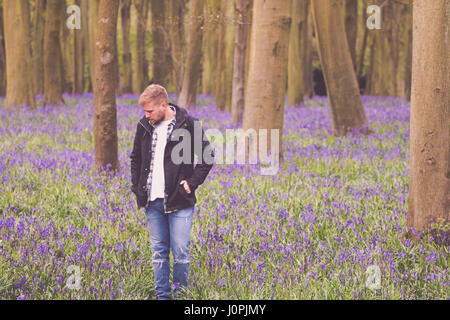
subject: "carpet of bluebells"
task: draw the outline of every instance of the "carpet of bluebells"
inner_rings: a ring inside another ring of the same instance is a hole
[[[278,175],[262,176],[257,165],[215,165],[204,184],[199,188],[192,232],[189,286],[181,298],[188,299],[449,299],[448,246],[436,244],[430,236],[417,241],[403,240],[408,202],[409,164],[409,104],[404,99],[363,97],[366,113],[374,133],[367,137],[356,133],[341,137],[331,136],[331,118],[325,97],[314,97],[303,104],[285,108],[283,139],[283,158]],[[7,111],[0,97],[0,299],[155,299],[149,234],[144,215],[137,209],[135,197],[130,190],[130,155],[137,122],[143,115],[135,94],[118,97],[118,127],[120,174],[95,174],[94,168],[93,113],[93,95],[64,95],[67,106]],[[204,128],[232,129],[231,114],[217,110],[211,96],[198,96],[198,107],[190,113],[201,119]],[[371,285],[370,268],[379,268],[381,279],[379,289]],[[73,274],[69,266],[79,266],[81,280],[78,289],[73,287]]]

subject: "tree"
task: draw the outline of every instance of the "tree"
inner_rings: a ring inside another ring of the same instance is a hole
[[[98,14],[99,0],[87,0],[88,18],[89,43],[89,61],[90,67],[91,83],[93,87],[95,84],[95,48],[96,32],[98,21]]]
[[[85,54],[85,50],[82,31],[77,29],[72,30],[73,38],[73,53],[72,57],[73,61],[73,71],[72,69],[73,77],[73,81],[74,83],[72,92],[76,94],[81,94],[84,90],[84,74]],[[75,3],[76,5],[81,6],[81,0],[76,0]]]
[[[63,85],[62,68],[61,62],[62,62],[59,37],[61,25],[61,12],[63,9],[63,3],[59,0],[47,0],[45,29],[44,48],[44,104],[59,104],[64,102],[62,96]]]
[[[310,0],[292,0],[292,24],[290,29],[289,40],[288,76],[288,105],[296,105],[304,101],[304,98],[312,95],[313,88],[312,69],[312,31],[309,26]]]
[[[287,76],[287,66],[290,22],[290,13],[291,1],[267,0],[255,0],[253,7],[253,23],[251,37],[250,54],[251,58],[245,97],[245,105],[242,126],[244,130],[254,129],[259,136],[260,129],[279,129],[279,151],[281,156],[281,145],[284,111],[284,105]],[[273,149],[270,138],[267,144],[267,150],[272,150],[274,155],[278,150]],[[256,144],[256,149],[259,150],[260,146],[259,140]]]
[[[450,206],[450,141],[449,68],[449,62],[450,43],[448,39],[450,2],[446,0],[436,0],[432,1],[416,0],[413,3],[413,39],[411,113],[410,122],[410,183],[409,202],[407,220],[407,228],[414,228],[419,232],[428,230],[433,219],[436,223],[448,225]]]
[[[122,41],[122,65],[123,69],[122,86],[122,93],[132,93],[132,79],[131,50],[129,38],[130,34],[131,6],[131,0],[121,0],[120,3],[121,23]]]
[[[356,48],[357,30],[358,22],[357,24],[358,16],[358,0],[345,0],[345,29],[348,43],[352,61],[354,68],[356,68]]]
[[[30,27],[29,22],[30,15],[29,8],[29,4],[27,0],[3,0],[4,20],[5,46],[7,66],[6,67],[7,86],[6,95],[6,108],[11,109],[15,106],[27,105],[32,108],[36,108],[34,84],[34,80],[30,73],[33,69],[31,65]]]
[[[318,39],[318,43],[320,60],[325,80],[332,119],[333,135],[344,135],[349,131],[355,129],[359,131],[365,131],[364,127],[367,121],[359,91],[359,87],[353,67],[346,37],[343,15],[335,13],[342,12],[343,0],[337,0],[331,1],[327,0],[313,0],[312,4],[316,35]]]
[[[172,67],[171,48],[167,20],[165,19],[166,13],[166,6],[164,0],[152,0],[151,4],[152,22],[152,37],[153,59],[153,82],[161,85],[165,87],[168,85],[169,77]]]
[[[44,92],[44,44],[45,26],[45,22],[46,0],[36,0],[34,14],[34,26],[32,30],[33,36],[32,48],[33,56],[33,65],[35,69],[34,76],[35,77],[34,82],[35,93],[40,94]]]
[[[168,2],[169,7],[168,11],[169,15],[168,19],[169,23],[169,37],[170,37],[172,61],[173,66],[171,72],[171,78],[170,83],[177,95],[179,95],[182,87],[184,70],[185,46],[185,33],[184,28],[185,4],[185,0],[173,0]]]
[[[190,0],[189,7],[189,14],[188,19],[189,23],[188,34],[189,37],[186,62],[182,88],[178,101],[179,105],[189,109],[191,105],[196,105],[196,98],[197,88],[200,77],[200,66],[202,54],[202,41],[203,33],[201,29],[203,25],[203,17],[202,13],[204,8],[205,0]]]
[[[232,102],[231,106],[232,114],[232,123],[236,125],[242,120],[242,115],[244,108],[245,94],[244,96],[245,80],[245,70],[247,49],[248,21],[247,17],[250,7],[250,0],[236,0],[236,14],[235,14],[237,22],[236,27],[235,45],[232,90]]]
[[[110,170],[115,171],[119,169],[118,152],[117,121],[116,98],[116,85],[115,81],[116,71],[116,65],[118,61],[116,46],[116,29],[119,4],[119,0],[100,0],[98,15],[98,24],[96,37],[95,56],[95,74],[94,97],[94,132],[95,154],[95,166],[98,171],[106,168],[109,163],[111,166]]]
[[[202,65],[202,93],[215,95],[215,77],[217,66],[217,60],[216,62],[218,51],[217,52],[218,42],[218,35],[220,11],[220,0],[206,0],[204,15],[203,39],[204,45],[204,57]]]
[[[381,18],[381,30],[376,29],[369,31],[372,37],[371,54],[371,61],[370,72],[368,73],[369,79],[366,93],[371,95],[384,96],[396,96],[400,95],[400,91],[398,87],[399,67],[399,41],[400,43],[399,34],[400,34],[399,25],[401,10],[401,5],[395,1],[391,0],[374,0],[374,4],[380,5],[382,11]]]
[[[4,45],[4,41],[3,22],[3,7],[0,2],[0,71],[1,69],[0,76],[0,96],[5,96],[6,92],[6,71],[5,73],[6,65],[6,57]]]
[[[227,0],[220,0],[220,14],[219,23],[216,36],[218,38],[217,43],[216,68],[214,76],[215,82],[214,95],[217,107],[222,111],[226,110],[231,111],[232,67],[234,66],[228,61],[233,61],[233,50],[234,46],[233,41],[234,36],[233,31],[232,14],[233,16],[233,1]]]
[[[147,25],[149,6],[149,0],[134,0],[134,4],[137,12],[137,22],[136,31],[137,35],[136,42],[136,53],[135,68],[136,78],[133,82],[133,91],[138,94],[142,93],[149,84],[148,67],[148,62],[146,58],[146,35]]]

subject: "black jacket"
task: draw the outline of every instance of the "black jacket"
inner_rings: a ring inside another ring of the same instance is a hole
[[[174,104],[170,103],[176,110],[176,122],[165,148],[164,155],[164,163],[165,193],[167,193],[167,203],[165,203],[165,213],[169,213],[181,209],[194,206],[197,201],[195,191],[199,185],[203,183],[214,164],[208,164],[203,160],[201,164],[197,163],[194,169],[194,152],[200,152],[194,149],[194,121],[198,121],[196,117],[189,116],[186,110]],[[136,196],[139,209],[146,206],[148,201],[147,190],[147,180],[150,168],[151,148],[151,144],[153,129],[145,115],[138,123],[132,152],[130,156],[131,160],[131,169],[132,191]],[[183,138],[178,141],[171,141],[172,133],[179,128],[185,129],[190,132],[191,138],[191,155],[190,164],[183,163],[179,164],[173,163],[171,159],[172,150]],[[214,157],[214,153],[202,127],[202,153],[207,151],[210,152],[210,156]],[[186,180],[191,190],[189,195],[180,183],[182,180]],[[197,154],[197,158],[203,156]]]

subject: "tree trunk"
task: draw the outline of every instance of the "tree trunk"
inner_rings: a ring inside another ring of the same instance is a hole
[[[200,77],[200,66],[202,55],[202,40],[203,34],[202,30],[203,22],[203,17],[202,13],[204,8],[205,0],[190,0],[189,7],[189,14],[188,19],[189,23],[188,34],[189,38],[188,45],[187,56],[182,89],[179,97],[178,104],[183,107],[190,109],[190,106],[196,104],[196,96],[198,84]]]
[[[312,95],[311,91],[312,89],[312,40],[311,42],[312,32],[309,27],[308,19],[310,7],[310,0],[292,0],[292,6],[291,10],[293,15],[289,38],[288,78],[288,105],[297,105],[304,101],[304,98]]]
[[[27,0],[3,0],[4,20],[5,46],[7,66],[6,71],[7,82],[6,99],[6,107],[11,110],[15,106],[27,105],[32,108],[36,107],[35,99],[34,80],[29,74],[30,70],[33,70],[31,63],[30,28],[29,23],[29,5]]]
[[[286,86],[287,78],[287,67],[290,21],[290,13],[291,1],[268,0],[264,1],[256,0],[253,6],[253,14],[250,53],[251,57],[245,99],[245,105],[242,126],[244,130],[254,129],[259,136],[261,129],[279,129],[278,151],[273,148],[271,138],[267,143],[267,150],[271,150],[277,158],[277,151],[281,157],[282,152],[281,147]],[[260,150],[261,146],[258,137],[255,150]],[[268,135],[273,133],[269,130]]]
[[[0,2],[0,96],[5,96],[6,94],[6,56],[4,44],[4,40],[3,21],[3,6]]]
[[[245,83],[245,70],[247,49],[248,21],[248,15],[250,7],[250,0],[236,0],[236,14],[235,14],[237,22],[235,36],[235,41],[234,64],[233,71],[232,94],[232,123],[236,126],[242,119],[242,114],[244,109],[245,93],[244,89]]]
[[[168,27],[165,17],[166,17],[166,6],[164,0],[151,0],[152,26],[152,36],[153,58],[153,82],[162,85],[163,87],[167,87],[170,73],[172,69],[171,48]]]
[[[448,35],[450,16],[450,2],[446,0],[427,1],[423,0],[414,0],[413,5],[413,27],[412,82],[410,129],[410,183],[409,202],[407,220],[407,228],[414,228],[419,232],[426,231],[433,220],[440,224],[448,224],[450,208],[450,126],[449,84],[450,44]]]
[[[146,36],[148,16],[149,4],[149,0],[134,0],[134,4],[137,12],[137,26],[136,34],[137,32],[136,45],[136,64],[135,68],[136,76],[136,80],[137,81],[133,82],[134,87],[133,91],[137,94],[142,93],[149,84],[148,67],[148,63],[146,57]]]
[[[132,92],[132,76],[131,51],[129,37],[130,37],[131,9],[131,0],[121,0],[120,7],[121,16],[122,48],[122,64],[123,68],[122,85],[122,94]]]
[[[207,0],[206,3],[204,13],[205,16],[204,21],[204,46],[205,50],[204,59],[202,66],[203,67],[202,74],[202,94],[208,94],[215,95],[215,76],[217,67],[216,62],[217,56],[218,36],[217,36],[219,25],[220,0]]]
[[[84,90],[84,65],[85,61],[84,57],[84,50],[83,35],[81,30],[74,29],[72,30],[73,34],[73,43],[74,47],[73,52],[74,50],[73,59],[73,74],[74,84],[72,93],[76,94],[82,94]],[[76,5],[81,6],[81,0],[76,0],[75,3]],[[66,26],[63,20],[63,28]]]
[[[353,65],[356,73],[356,40],[357,36],[358,16],[358,0],[345,0],[345,28],[347,39],[352,60]]]
[[[313,0],[312,4],[316,35],[318,42],[320,60],[325,80],[332,119],[333,135],[344,135],[353,129],[362,130],[367,123],[367,121],[359,91],[359,87],[353,67],[346,37],[343,15],[335,13],[342,12],[343,0],[337,0],[333,1],[325,0]]]
[[[117,121],[115,75],[116,77],[116,65],[118,61],[116,46],[116,29],[119,4],[119,0],[100,0],[98,14],[98,22],[96,38],[95,57],[95,66],[94,105],[94,132],[95,154],[95,166],[98,172],[106,169],[109,163],[111,166],[110,171],[115,171],[119,169],[118,152]]]
[[[90,50],[91,42],[90,27],[89,18],[89,14],[87,14],[89,11],[89,4],[88,4],[90,0],[81,0],[81,22],[82,26],[81,28],[83,43],[85,54],[86,63],[85,64],[86,69],[84,70],[83,75],[85,86],[84,90],[88,92],[93,92],[93,87],[91,74],[91,70],[93,70],[94,64],[92,59]],[[88,76],[86,77],[84,76],[87,69]]]
[[[383,0],[374,0],[375,4],[379,5],[382,9],[381,17],[382,21],[380,30],[371,30],[373,41],[372,63],[370,77],[370,86],[368,92],[370,95],[383,96],[398,96],[397,79],[399,68],[399,33],[398,22],[400,19],[400,5],[392,0],[385,1]]]
[[[217,37],[217,51],[215,63],[216,69],[215,67],[214,77],[215,81],[213,94],[215,99],[217,109],[224,111],[226,102],[225,87],[225,76],[226,63],[225,59],[226,43],[225,37],[226,29],[226,13],[227,0],[220,0],[220,6],[218,26],[216,37]]]
[[[172,61],[173,65],[171,75],[171,79],[170,83],[173,88],[176,95],[179,95],[181,91],[183,81],[184,67],[185,33],[184,29],[185,1],[183,0],[174,0],[169,2],[169,31],[172,53]]]
[[[412,7],[408,7],[404,9],[407,10],[406,17],[407,15],[406,24],[407,24],[406,29],[406,48],[405,71],[405,76],[404,74],[405,82],[405,90],[404,94],[409,102],[411,98],[411,81],[412,73],[411,75],[412,65],[412,11]]]
[[[99,0],[88,0],[88,12],[89,44],[89,57],[90,65],[91,83],[93,87],[95,83],[95,50],[96,32],[98,21],[98,14]]]
[[[34,81],[35,93],[40,94],[44,92],[44,42],[45,26],[45,22],[46,0],[36,0],[36,6],[34,19],[35,21],[34,29],[33,54],[33,65],[35,69],[34,77],[35,77]]]
[[[64,8],[63,3],[59,0],[47,0],[44,48],[44,100],[43,98],[44,105],[48,104],[53,105],[64,103],[62,96],[63,84],[63,79],[61,69],[62,68],[61,61],[61,51],[59,38],[61,26],[61,19],[62,15],[61,12]]]

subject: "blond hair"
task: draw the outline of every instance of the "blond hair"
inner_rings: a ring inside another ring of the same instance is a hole
[[[153,84],[148,86],[140,96],[139,99],[138,103],[142,106],[149,101],[158,100],[162,102],[168,102],[168,94],[165,88],[160,85],[156,84]]]

